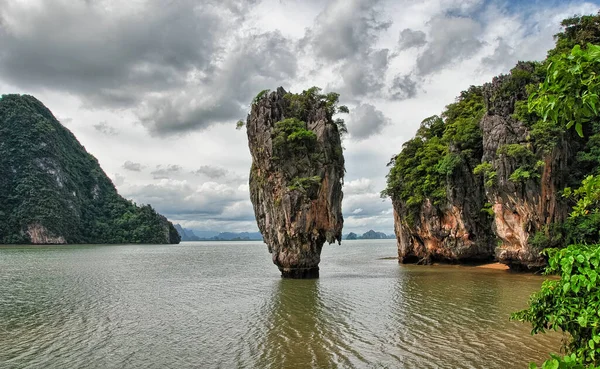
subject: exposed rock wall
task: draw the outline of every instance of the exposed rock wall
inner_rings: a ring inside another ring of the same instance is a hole
[[[483,97],[485,104],[485,113],[480,121],[482,150],[474,161],[488,165],[489,176],[474,173],[473,161],[463,160],[446,179],[446,198],[443,204],[434,205],[428,197],[421,204],[417,216],[410,212],[406,204],[397,198],[393,198],[395,224],[400,262],[429,263],[435,261],[458,262],[481,261],[494,258],[514,269],[539,269],[546,264],[545,258],[540,254],[540,250],[531,245],[530,239],[537,232],[548,233],[551,225],[565,221],[570,207],[560,194],[568,182],[569,166],[573,163],[576,150],[568,146],[579,142],[563,132],[552,133],[553,143],[549,149],[532,139],[531,128],[515,116],[516,103],[527,99],[526,85],[537,82],[533,63],[519,63],[509,74],[495,77],[492,82],[483,86]],[[516,176],[519,170],[526,171],[526,175]],[[450,152],[455,149],[450,145]]]
[[[492,206],[494,214],[493,231],[500,241],[496,253],[499,261],[517,269],[534,269],[543,267],[546,262],[540,251],[529,245],[529,238],[535,233],[554,223],[562,222],[568,214],[568,207],[558,192],[565,186],[565,177],[570,156],[566,141],[562,137],[558,138],[558,144],[549,152],[535,149],[532,145],[529,128],[513,117],[516,101],[527,98],[524,84],[512,94],[503,96],[499,92],[515,78],[510,75],[496,76],[492,82],[484,86],[484,96],[486,100],[487,112],[481,122],[483,136],[484,150],[482,161],[491,163],[497,177],[492,185],[487,187],[487,197]],[[502,153],[502,148],[508,145],[519,145],[531,151],[537,151],[534,159],[543,161],[543,165],[531,179],[519,181],[509,178],[523,163],[523,159]],[[513,71],[518,70],[534,71],[531,63],[519,63]]]
[[[289,102],[284,99],[286,92],[282,87],[254,103],[246,124],[250,150],[253,161],[250,173],[250,193],[258,226],[272,256],[273,263],[279,267],[283,277],[300,278],[318,277],[321,250],[324,243],[341,242],[343,221],[341,208],[344,167],[340,137],[337,126],[331,121],[324,104],[320,103],[310,106],[307,115],[306,128],[316,134],[316,144],[314,151],[303,157],[275,158],[273,141],[275,134],[275,124],[288,117],[286,113]],[[318,178],[317,183],[300,189],[292,183],[298,178]]]
[[[436,206],[427,198],[422,205],[417,218],[409,222],[408,209],[401,201],[393,200],[395,232],[397,237],[399,261],[403,263],[412,263],[427,264],[437,261],[454,263],[459,262],[474,262],[491,260],[494,254],[492,236],[489,231],[490,220],[488,215],[481,211],[485,203],[485,194],[480,178],[474,176],[469,166],[464,162],[456,173],[450,177],[447,192],[448,201],[443,206]]]

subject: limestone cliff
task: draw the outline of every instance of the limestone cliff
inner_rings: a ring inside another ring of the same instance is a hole
[[[494,78],[492,82],[485,85],[484,89],[487,111],[481,122],[484,150],[482,162],[491,164],[491,170],[495,177],[486,187],[488,201],[492,206],[494,219],[493,230],[499,240],[496,252],[499,261],[517,269],[535,269],[543,267],[546,262],[539,249],[529,244],[529,239],[537,232],[543,231],[553,224],[563,222],[568,214],[569,206],[560,194],[567,183],[568,165],[573,158],[573,153],[568,148],[564,132],[555,132],[555,143],[549,150],[545,150],[538,140],[532,139],[531,127],[514,116],[516,102],[527,99],[526,84],[539,82],[535,75],[535,63],[519,63],[509,74]],[[518,174],[527,172],[526,176]]]
[[[575,55],[587,45],[600,43],[600,14],[592,16],[575,17],[562,21],[564,31],[556,35],[556,47],[548,52],[549,59],[542,62],[520,62],[508,74],[499,76],[483,86],[472,86],[458,97],[456,102],[447,106],[441,117],[433,116],[423,121],[414,138],[405,143],[400,153],[392,159],[387,188],[381,194],[392,198],[400,262],[428,263],[434,261],[461,262],[494,257],[514,269],[539,269],[547,263],[541,252],[546,247],[563,247],[570,243],[597,242],[598,234],[595,213],[584,219],[567,217],[575,201],[562,195],[580,186],[583,178],[600,170],[600,117],[595,116],[593,103],[583,110],[586,118],[580,118],[579,134],[544,111],[537,109],[539,86],[549,84],[555,74],[547,75],[549,66],[560,65],[555,56]],[[559,93],[543,106],[571,109],[572,103],[565,103],[565,93]],[[573,97],[584,101],[589,92],[577,90]],[[579,73],[577,68],[571,68],[574,74]]]
[[[9,244],[120,243],[178,243],[180,239],[172,224],[148,205],[140,207],[121,197],[94,157],[89,154],[70,131],[63,126],[43,104],[32,96],[22,95],[3,95],[0,99],[0,243]]]
[[[280,87],[274,92],[260,94],[254,101],[246,123],[249,146],[253,161],[250,173],[250,194],[258,226],[272,256],[273,263],[279,267],[283,277],[300,278],[318,277],[321,250],[324,243],[341,242],[343,221],[341,209],[344,162],[338,125],[332,118],[337,100],[337,94],[320,95],[317,89],[311,89],[300,94],[290,94]]]
[[[483,179],[473,173],[482,152],[481,131],[477,123],[484,112],[482,88],[474,87],[463,93],[456,103],[449,105],[442,117],[430,117],[423,121],[416,137],[405,144],[402,152],[392,160],[393,166],[388,177],[387,195],[392,196],[399,258],[400,262],[430,263],[435,261],[452,262],[465,262],[486,261],[493,258],[493,237],[490,231],[491,217],[483,210],[486,202]]]

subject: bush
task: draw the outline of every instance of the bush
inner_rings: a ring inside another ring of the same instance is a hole
[[[546,274],[556,274],[560,275],[560,280],[547,280],[543,283],[540,291],[531,296],[529,308],[513,314],[511,319],[532,323],[532,334],[543,333],[548,329],[560,330],[569,334],[570,338],[566,347],[571,358],[578,364],[596,366],[600,364],[600,245],[572,245],[564,249],[548,249],[544,251],[549,257]],[[549,364],[544,364],[543,368],[550,367],[561,367],[559,361],[559,366],[555,366],[558,360],[555,356]]]

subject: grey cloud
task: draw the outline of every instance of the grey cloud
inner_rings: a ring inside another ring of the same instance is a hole
[[[92,126],[97,131],[103,134],[111,136],[117,135],[118,131],[114,128],[108,125],[107,122],[101,122]]]
[[[455,62],[460,61],[471,56],[481,48],[484,43],[478,39],[478,35],[482,33],[482,28],[480,24],[473,19],[462,17],[454,17],[451,16],[435,18],[429,22],[431,28],[430,35],[430,40],[421,54],[417,57],[417,73],[420,75],[427,75],[435,72]]]
[[[413,76],[409,75],[398,75],[395,76],[390,89],[390,94],[393,99],[398,100],[403,100],[413,98],[417,95],[417,82]]]
[[[170,218],[179,219],[202,220],[215,219],[213,220],[245,221],[254,220],[254,214],[248,196],[247,189],[234,187],[229,185],[208,182],[199,186],[193,185],[185,181],[166,180],[159,183],[146,185],[128,187],[123,189],[124,196],[132,198],[139,203],[152,204],[157,210]]]
[[[343,191],[345,196],[360,194],[370,193],[374,192],[373,189],[373,185],[371,180],[365,177],[357,179],[344,183]]]
[[[388,125],[390,123],[390,119],[386,117],[383,113],[370,104],[361,104],[354,109],[353,109],[349,124],[349,131],[353,139],[362,140],[381,132],[384,126]]]
[[[208,165],[204,165],[199,168],[199,169],[194,171],[193,173],[197,175],[204,175],[210,178],[216,179],[219,178],[224,177],[228,172],[226,169],[219,167],[212,166]]]
[[[483,58],[482,62],[485,66],[494,68],[495,67],[503,67],[512,66],[515,61],[515,50],[503,39],[499,37],[497,46],[492,54]]]
[[[118,13],[110,10],[113,4],[103,2],[59,1],[41,2],[39,6],[29,6],[15,2],[0,9],[0,17],[3,21],[0,42],[3,46],[0,52],[0,75],[8,81],[25,87],[48,87],[79,94],[95,105],[128,106],[138,101],[147,93],[181,85],[189,71],[211,71],[212,57],[219,50],[213,35],[222,29],[221,13],[209,5],[199,6],[190,1],[153,0],[143,3],[134,4]],[[19,22],[9,22],[15,18]]]
[[[400,32],[399,43],[399,50],[405,50],[414,47],[418,47],[423,46],[427,43],[426,40],[426,34],[422,31],[414,31],[408,28],[406,28]]]
[[[114,176],[113,181],[114,185],[119,186],[123,185],[125,182],[125,177],[119,174],[120,173],[115,173]]]
[[[240,36],[238,27],[248,10],[260,0],[211,0],[199,2],[190,0],[150,0],[143,2],[129,2],[126,7],[115,0],[96,2],[58,0],[35,6],[10,1],[0,9],[0,77],[10,83],[25,88],[48,88],[65,91],[79,96],[87,106],[100,107],[134,108],[140,122],[155,134],[164,135],[205,128],[216,123],[238,119],[246,113],[243,108],[260,89],[277,87],[296,74],[295,44],[276,32]]]
[[[378,49],[374,47],[380,33],[388,29],[392,25],[391,21],[383,19],[382,0],[337,0],[331,2],[317,17],[313,28],[307,31],[301,45],[312,50],[317,57],[328,63],[340,63],[339,71],[342,76],[343,85],[337,89],[346,97],[362,97],[372,95],[379,95],[384,85],[383,81],[388,68],[389,54],[389,49]]]
[[[391,21],[381,20],[382,12],[378,7],[382,0],[337,0],[331,2],[317,17],[314,29],[308,30],[303,42],[310,44],[318,56],[330,61],[338,61],[353,57],[357,54],[366,52],[377,39],[379,32],[386,30],[391,26]]]
[[[126,161],[122,166],[125,170],[137,172],[141,172],[141,171],[144,167],[142,164],[133,162],[131,161]]]
[[[259,34],[254,34],[238,39],[219,67],[215,69],[212,82],[207,85],[190,84],[178,92],[164,94],[146,101],[138,112],[141,122],[154,132],[160,134],[172,134],[196,128],[205,128],[215,123],[236,120],[246,114],[245,108],[258,91],[268,88],[275,88],[293,78],[297,72],[297,64],[292,42],[276,31]]]
[[[162,165],[158,165],[156,170],[152,171],[151,174],[152,174],[154,179],[167,179],[171,178],[172,175],[175,174],[179,173],[182,169],[182,167],[178,165],[171,164],[164,167]]]
[[[355,97],[361,97],[371,95],[377,95],[384,86],[385,75],[387,71],[389,58],[388,59],[389,49],[381,49],[368,54],[363,58],[354,58],[346,62],[341,66],[340,71],[344,85],[340,92],[344,95],[349,95]]]

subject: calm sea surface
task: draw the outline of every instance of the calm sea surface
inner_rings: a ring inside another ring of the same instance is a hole
[[[322,255],[320,280],[282,280],[263,242],[197,242],[160,246],[98,246],[0,247],[0,368],[526,368],[529,361],[540,361],[560,348],[560,335],[530,337],[528,325],[508,321],[509,313],[525,307],[529,294],[540,287],[543,277],[475,268],[452,266],[399,266],[396,260],[380,260],[396,254],[395,240],[344,241],[343,245],[326,245]]]

